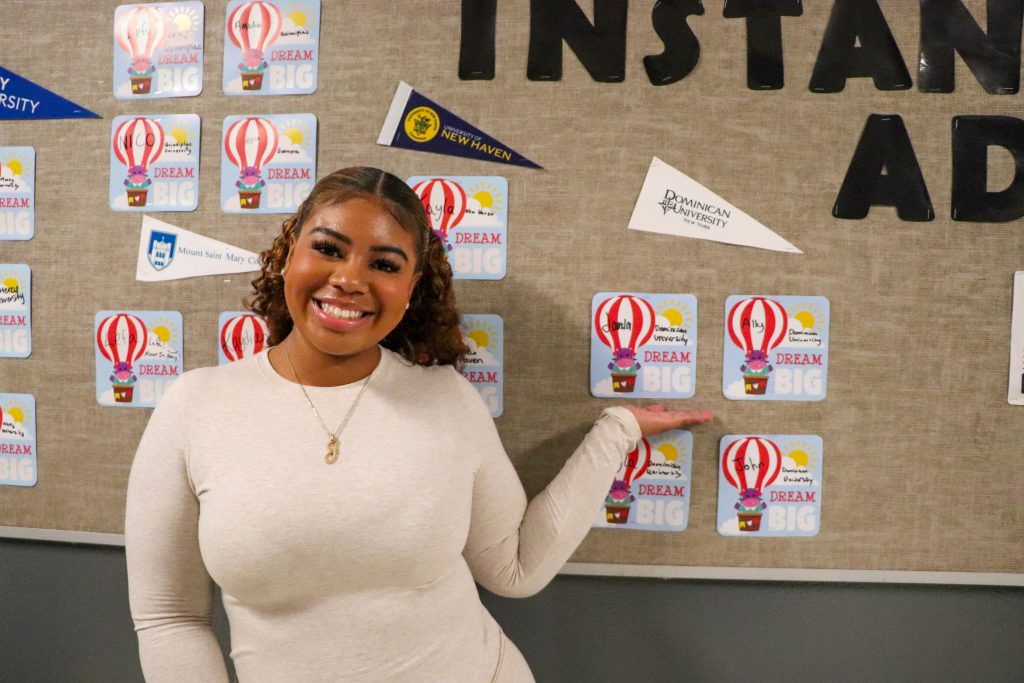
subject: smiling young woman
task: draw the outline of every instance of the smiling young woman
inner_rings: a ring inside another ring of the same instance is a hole
[[[445,252],[414,192],[398,178],[374,168],[341,169],[322,179],[263,256],[250,307],[267,319],[274,348],[230,365],[189,371],[173,384],[155,410],[138,449],[129,482],[125,529],[131,606],[147,681],[228,681],[224,660],[210,625],[213,582],[220,586],[231,629],[232,656],[240,681],[439,681],[525,683],[534,680],[525,660],[481,604],[474,581],[503,596],[527,596],[543,588],[583,539],[625,456],[643,435],[710,419],[706,411],[682,413],[628,406],[607,408],[553,482],[529,503],[482,399],[458,371],[465,352]]]

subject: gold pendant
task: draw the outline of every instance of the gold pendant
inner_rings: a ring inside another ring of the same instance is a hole
[[[328,464],[333,464],[337,461],[339,453],[339,442],[336,436],[332,435],[327,446],[327,453],[325,457],[325,462]]]

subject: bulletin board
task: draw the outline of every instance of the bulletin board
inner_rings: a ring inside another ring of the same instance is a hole
[[[0,358],[0,391],[34,394],[37,412],[38,481],[34,487],[0,486],[0,527],[121,535],[129,465],[151,411],[103,408],[95,402],[93,317],[100,310],[174,310],[182,313],[185,369],[215,365],[217,314],[238,308],[249,291],[249,274],[144,283],[134,280],[141,214],[114,212],[107,205],[111,121],[120,114],[198,114],[202,123],[201,179],[197,210],[154,217],[257,253],[269,245],[284,216],[225,214],[218,195],[221,125],[229,114],[313,112],[319,122],[318,176],[348,165],[375,165],[399,175],[503,175],[509,182],[508,269],[504,280],[457,282],[462,312],[501,315],[505,333],[504,411],[496,424],[530,497],[552,480],[601,409],[619,401],[591,396],[588,377],[591,298],[598,292],[687,292],[700,302],[695,395],[670,407],[714,409],[715,422],[694,428],[689,527],[680,533],[594,529],[572,561],[600,566],[697,567],[1021,574],[1024,570],[1024,409],[1006,403],[1013,273],[1024,268],[1024,225],[1020,222],[970,222],[951,219],[951,120],[960,115],[1020,116],[1022,95],[989,95],[958,56],[953,93],[925,93],[918,90],[919,4],[886,0],[878,3],[914,82],[905,90],[879,90],[870,78],[850,78],[841,92],[813,93],[809,87],[833,3],[812,1],[781,21],[784,88],[748,89],[747,21],[723,16],[722,3],[706,2],[684,19],[700,44],[699,62],[685,79],[652,86],[642,59],[665,49],[652,23],[652,0],[598,3],[629,8],[623,81],[596,82],[566,45],[561,80],[529,80],[530,2],[497,2],[494,79],[462,80],[459,69],[462,2],[451,0],[323,2],[318,90],[314,94],[255,98],[228,97],[221,88],[225,2],[206,1],[204,87],[198,97],[121,102],[111,92],[113,0],[8,0],[0,30],[0,65],[95,111],[102,119],[0,122],[0,145],[35,147],[36,233],[29,241],[0,241],[0,263],[27,263],[32,269],[32,354],[26,359]],[[801,294],[827,297],[832,308],[828,396],[818,403],[729,401],[722,392],[724,302],[731,294]],[[723,538],[715,527],[719,441],[726,434],[819,434],[825,455],[820,533],[810,538]],[[802,256],[626,229],[648,167],[656,155],[801,248]],[[935,212],[934,221],[902,221],[893,207],[877,205],[861,220],[835,218],[831,212],[866,123],[871,114],[897,114],[904,121]],[[407,83],[544,167],[537,170],[379,146],[378,134],[399,80]],[[994,147],[988,159],[990,191],[1011,185],[1015,164],[1007,151]],[[965,3],[984,29],[985,2]],[[593,2],[578,3],[593,22]]]

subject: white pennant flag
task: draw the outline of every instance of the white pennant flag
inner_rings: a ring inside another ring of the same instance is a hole
[[[250,272],[260,270],[259,255],[147,216],[143,216],[139,245],[136,275],[138,281],[153,282],[209,275]]]
[[[804,253],[777,234],[696,181],[654,156],[628,226],[629,229],[666,234],[799,254]]]

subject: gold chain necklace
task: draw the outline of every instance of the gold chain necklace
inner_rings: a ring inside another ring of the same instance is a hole
[[[329,437],[326,455],[324,459],[326,464],[333,464],[337,461],[339,454],[339,436],[347,424],[364,393],[368,387],[371,375],[367,376],[355,399],[349,408],[337,430],[331,432],[310,397],[304,385],[296,372],[286,345],[282,345],[289,365],[304,396]]]

